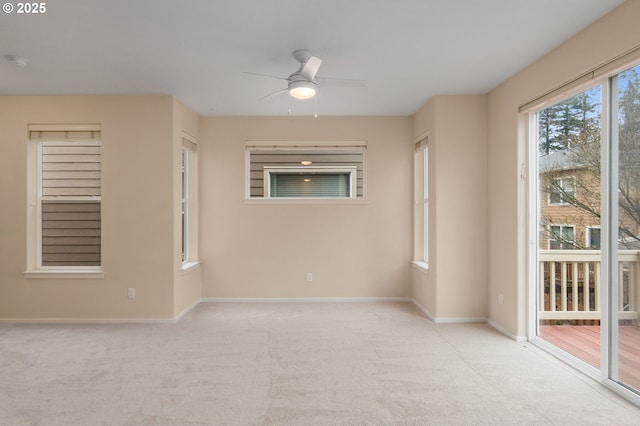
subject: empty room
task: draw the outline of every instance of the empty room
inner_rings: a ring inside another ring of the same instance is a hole
[[[640,425],[640,1],[636,0],[342,0],[187,0],[65,0],[25,3],[8,0],[0,18],[0,425],[114,425],[603,424]]]

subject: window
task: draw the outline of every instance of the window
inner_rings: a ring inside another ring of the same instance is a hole
[[[548,201],[549,205],[566,205],[571,203],[575,198],[575,191],[576,186],[574,177],[566,177],[553,179],[552,178],[548,191],[549,196]]]
[[[278,141],[246,141],[247,173],[246,195],[247,199],[362,199],[365,195],[365,155],[366,143],[361,141]]]
[[[188,223],[189,225],[188,216],[189,207],[188,205],[189,201],[188,192],[188,169],[189,151],[183,147],[182,151],[181,174],[181,228],[182,232],[181,245],[181,258],[183,263],[188,261]]]
[[[34,202],[33,225],[29,227],[29,234],[36,241],[31,245],[28,270],[45,271],[100,271],[102,263],[101,254],[101,146],[99,126],[69,126],[68,131],[66,126],[40,126],[34,125],[29,127],[31,144],[29,150],[35,154],[34,167],[30,167],[33,173],[31,180],[35,184],[31,191]]]
[[[415,144],[414,165],[414,195],[415,199],[414,208],[414,227],[415,231],[414,240],[414,260],[418,262],[423,262],[428,263],[428,165],[428,139],[425,137]]]
[[[548,242],[549,246],[549,249],[555,249],[562,250],[571,249],[575,248],[575,227],[572,225],[549,225],[549,238]]]
[[[586,227],[586,249],[600,250],[601,246],[601,231],[600,227]]]
[[[183,132],[181,156],[181,166],[180,171],[181,179],[180,183],[181,201],[180,211],[181,215],[181,258],[183,270],[188,269],[197,263],[197,232],[197,146],[195,138]]]
[[[295,166],[297,167],[264,167],[264,177],[263,182],[265,186],[264,192],[267,198],[354,198],[357,193],[357,170],[356,166],[341,168],[327,167],[323,168],[315,167]]]

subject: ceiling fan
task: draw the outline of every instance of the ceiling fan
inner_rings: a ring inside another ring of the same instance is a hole
[[[346,87],[365,87],[367,83],[363,80],[318,77],[317,74],[322,63],[321,59],[312,55],[310,51],[306,50],[297,50],[292,53],[294,57],[300,64],[300,68],[286,78],[256,73],[245,72],[242,74],[277,79],[287,81],[287,87],[261,98],[261,101],[266,101],[283,93],[287,92],[294,98],[303,100],[311,98],[315,96],[318,88],[327,86]]]

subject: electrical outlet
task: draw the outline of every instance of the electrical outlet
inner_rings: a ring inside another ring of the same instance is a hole
[[[503,295],[500,291],[498,294],[498,301],[499,305],[502,305],[503,303]]]
[[[135,299],[135,288],[128,288],[128,298],[131,299]]]
[[[308,272],[306,276],[306,281],[308,282],[312,282],[313,280],[313,274],[312,272]]]

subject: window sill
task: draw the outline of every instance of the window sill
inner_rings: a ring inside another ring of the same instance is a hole
[[[411,262],[414,267],[420,270],[425,272],[429,271],[429,267],[427,262],[421,261],[413,261]]]
[[[244,198],[244,204],[268,205],[289,204],[295,205],[296,204],[313,204],[336,205],[365,205],[370,204],[368,200],[360,198],[341,198],[343,199],[335,198],[257,198]]]
[[[191,262],[187,262],[182,264],[181,269],[181,273],[184,275],[199,268],[202,262],[198,261],[193,261]]]
[[[70,270],[66,269],[54,270],[50,270],[42,269],[44,270],[23,271],[23,277],[27,279],[47,279],[45,278],[54,279],[100,279],[104,278],[104,272],[101,270],[89,271],[91,270]]]

